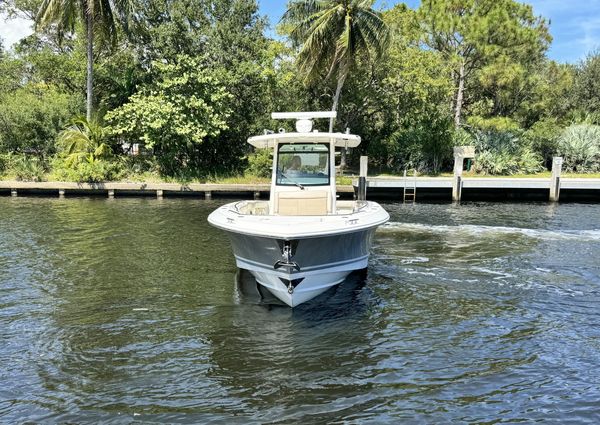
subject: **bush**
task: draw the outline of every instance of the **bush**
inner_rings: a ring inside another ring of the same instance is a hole
[[[45,163],[39,158],[22,155],[16,156],[9,156],[8,166],[9,170],[9,173],[14,174],[15,179],[22,181],[34,181],[38,182],[43,181],[47,168]]]
[[[77,102],[74,97],[62,93],[54,88],[40,84],[25,88],[21,88],[13,92],[0,94],[0,120],[3,124],[0,133],[0,152],[11,152],[34,153],[40,156],[47,156],[55,153],[55,140],[57,135],[74,113]]]
[[[76,164],[67,166],[64,158],[56,158],[53,163],[53,178],[60,181],[70,181],[94,183],[119,180],[123,172],[122,165],[117,162],[113,162],[104,160],[95,160],[90,158],[86,161],[80,162]]]
[[[6,170],[8,166],[9,155],[5,154],[0,154],[0,175],[2,175]]]
[[[509,132],[481,132],[476,135],[476,155],[472,169],[476,172],[484,174],[500,175],[529,174],[539,172],[543,170],[542,159],[540,155],[536,153],[529,147],[521,143],[520,139],[516,134]]]
[[[547,168],[551,167],[552,157],[556,154],[558,147],[558,140],[562,130],[555,120],[542,120],[537,122],[523,134],[523,141],[535,152],[539,153],[542,157]]]
[[[259,177],[270,177],[272,170],[272,158],[270,149],[260,149],[248,156],[248,161],[249,165],[247,169],[247,172],[252,175]]]
[[[563,164],[565,171],[576,172],[595,172],[600,171],[600,126],[587,124],[577,124],[566,128],[560,136],[558,140],[558,154],[563,157]]]

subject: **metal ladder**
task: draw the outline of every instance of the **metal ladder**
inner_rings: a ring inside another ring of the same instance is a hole
[[[403,178],[403,201],[405,202],[410,201],[414,203],[416,199],[416,181],[417,173],[415,169],[411,181],[411,185],[409,188],[409,180],[407,177],[407,171],[405,168]]]

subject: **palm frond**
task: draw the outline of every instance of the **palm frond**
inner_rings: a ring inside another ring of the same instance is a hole
[[[349,71],[357,56],[363,54],[369,57],[378,57],[385,49],[389,40],[389,32],[380,14],[373,9],[374,0],[297,0],[288,2],[288,8],[281,21],[292,26],[290,36],[295,45],[300,47],[297,59],[298,67],[307,83],[323,77],[330,78],[335,72],[338,76]]]

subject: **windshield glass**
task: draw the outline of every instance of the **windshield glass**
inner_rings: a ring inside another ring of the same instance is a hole
[[[277,185],[297,185],[306,186],[329,185],[329,149],[327,145],[323,144],[303,144],[296,143],[292,144],[283,144],[279,145],[277,164]]]

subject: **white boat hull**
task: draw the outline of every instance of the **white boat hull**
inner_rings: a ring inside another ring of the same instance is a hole
[[[230,239],[237,266],[250,272],[259,284],[289,306],[294,307],[317,296],[343,281],[353,271],[367,268],[371,244],[377,227],[389,219],[388,213],[375,202],[365,202],[358,211],[320,216],[291,216],[254,214],[241,214],[239,209],[245,205],[243,202],[224,205],[213,212],[208,219],[212,225],[225,231]]]
[[[254,236],[228,232],[231,242],[237,266],[250,272],[258,282],[280,300],[292,307],[296,306],[317,296],[343,281],[351,271],[367,268],[369,251],[375,227],[354,232],[347,232],[311,238],[293,240],[289,241],[268,237]],[[298,267],[278,266],[282,259],[282,247],[287,241],[293,249],[292,262]]]

